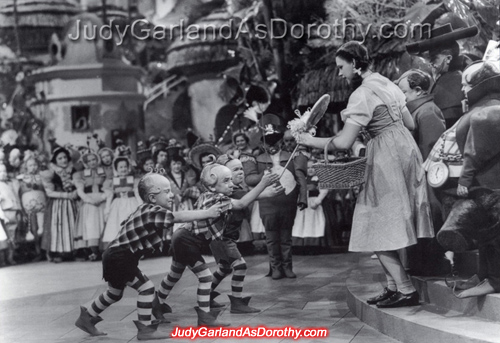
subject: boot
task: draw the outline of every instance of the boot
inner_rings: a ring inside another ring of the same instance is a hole
[[[229,298],[231,303],[231,308],[230,312],[232,313],[239,314],[252,313],[256,313],[261,312],[261,310],[248,306],[251,297],[237,298],[231,295],[228,295]]]
[[[283,268],[284,274],[287,278],[295,278],[297,277],[295,273],[293,271],[291,266],[289,267],[285,267]]]
[[[281,279],[285,277],[285,276],[281,270],[282,269],[278,268],[276,269],[272,269],[272,279],[275,280]]]
[[[155,318],[162,323],[169,323],[171,322],[164,318],[164,314],[168,313],[172,313],[172,309],[171,308],[168,304],[164,303],[160,303],[159,299],[156,293],[155,292],[155,296],[153,300],[152,307],[152,313]]]
[[[214,299],[220,295],[220,293],[216,291],[211,291],[210,296],[210,307],[211,309],[218,308],[222,308],[226,306],[222,304],[221,304],[214,300]]]
[[[87,309],[85,307],[81,306],[81,308],[80,306],[81,312],[79,317],[75,323],[77,327],[93,336],[98,336],[107,335],[107,334],[98,330],[95,326],[98,323],[103,320],[100,316],[94,317],[93,317],[89,314]]]
[[[217,321],[217,317],[218,317],[221,311],[220,309],[216,309],[212,310],[209,312],[205,312],[202,310],[197,306],[195,307],[198,317],[198,326],[219,327],[223,327],[231,325],[228,323],[221,323]]]
[[[158,322],[147,326],[138,321],[134,320],[134,324],[135,324],[138,330],[137,339],[140,340],[148,340],[165,339],[170,338],[170,335],[166,333],[162,332],[158,332],[157,329],[159,324]]]

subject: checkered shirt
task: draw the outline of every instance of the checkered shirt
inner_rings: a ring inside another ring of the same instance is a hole
[[[213,239],[211,240],[221,239],[222,236],[227,223],[228,211],[227,211],[220,216],[216,218],[197,221],[193,223],[193,232],[198,235],[199,234],[203,234],[206,239]],[[222,194],[210,192],[206,192],[202,193],[195,204],[195,208],[198,210],[204,210],[208,209],[214,205],[218,203],[225,202],[231,202],[230,198]]]
[[[156,247],[161,247],[163,230],[172,227],[174,218],[171,212],[160,206],[148,203],[144,203],[137,208],[130,216],[121,223],[121,229],[118,235],[111,243],[109,247],[119,247],[128,246],[133,253],[137,252],[138,250],[153,249]]]

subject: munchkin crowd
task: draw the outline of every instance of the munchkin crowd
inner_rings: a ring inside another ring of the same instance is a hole
[[[379,295],[366,300],[370,304],[384,308],[419,306],[419,295],[411,282],[410,275],[457,274],[453,254],[472,249],[479,250],[479,267],[476,275],[466,280],[453,279],[449,286],[458,298],[469,298],[500,292],[500,211],[500,137],[500,68],[498,58],[467,61],[460,55],[457,41],[477,34],[475,27],[453,31],[450,27],[440,28],[431,39],[406,46],[410,53],[428,52],[434,75],[418,69],[408,70],[396,80],[391,80],[371,70],[371,60],[367,48],[356,42],[348,42],[336,51],[336,63],[340,73],[353,88],[346,109],[340,113],[344,128],[331,137],[316,137],[313,130],[297,132],[287,126],[282,117],[268,112],[272,97],[268,90],[257,85],[250,86],[243,97],[247,106],[243,117],[256,119],[234,130],[231,120],[226,129],[233,134],[229,142],[201,142],[192,132],[188,133],[186,146],[165,137],[152,137],[138,146],[135,152],[119,140],[114,149],[106,147],[97,135],[89,136],[86,147],[61,146],[53,139],[50,158],[35,149],[20,148],[15,142],[3,145],[0,168],[0,256],[2,265],[15,264],[22,259],[35,261],[44,259],[56,263],[74,261],[101,261],[107,288],[88,308],[83,307],[75,325],[92,336],[106,335],[95,326],[102,320],[99,314],[121,299],[126,285],[138,291],[136,324],[139,340],[168,338],[156,328],[172,310],[169,295],[187,268],[196,276],[198,283],[196,298],[197,325],[228,326],[217,319],[222,305],[216,301],[218,285],[228,276],[231,283],[230,312],[243,315],[259,312],[243,294],[247,265],[241,250],[256,237],[264,237],[269,261],[269,277],[275,280],[298,277],[293,268],[293,251],[299,247],[332,248],[348,244],[350,251],[374,252],[385,274],[387,284]],[[363,185],[345,190],[321,188],[314,164],[325,157],[346,154],[367,159]],[[157,286],[138,268],[142,258],[162,255],[173,256],[169,272]],[[216,268],[212,273],[204,257],[209,252],[215,257]],[[442,269],[444,258],[450,262]]]

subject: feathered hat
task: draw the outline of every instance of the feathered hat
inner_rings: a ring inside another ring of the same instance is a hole
[[[259,122],[259,128],[261,129],[262,135],[261,140],[267,144],[272,145],[276,144],[279,140],[283,138],[284,133],[285,129],[282,119],[276,115],[272,114],[266,114],[262,116]]]

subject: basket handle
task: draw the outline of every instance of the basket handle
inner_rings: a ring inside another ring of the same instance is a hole
[[[329,161],[328,158],[328,147],[333,140],[333,139],[337,137],[335,136],[334,136],[330,138],[325,145],[324,150],[324,159],[326,165]]]
[[[349,150],[339,150],[341,151],[337,151],[337,155],[340,152],[345,151],[346,155],[347,156],[341,157],[336,156],[334,159],[334,160],[341,162],[346,162],[350,159],[349,158],[351,155]],[[329,161],[328,156],[328,147],[330,144],[337,136],[334,136],[329,139],[328,140],[324,148],[324,159],[326,165]]]

